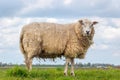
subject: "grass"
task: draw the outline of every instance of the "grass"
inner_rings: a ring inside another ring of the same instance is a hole
[[[29,72],[25,69],[27,68],[17,66],[16,67],[8,69],[0,69],[0,80],[120,80],[120,70],[118,69],[80,69],[82,68],[78,69],[75,69],[75,72],[76,76],[74,76],[76,77],[70,76],[70,70],[69,72],[69,76],[64,76],[63,73],[63,68],[33,68],[33,70]]]

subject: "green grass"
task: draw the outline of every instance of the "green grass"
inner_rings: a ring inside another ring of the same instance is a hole
[[[27,68],[21,67],[16,66],[16,67],[8,69],[0,69],[0,80],[120,80],[120,70],[118,69],[81,69],[81,68],[79,69],[75,69],[75,73],[76,75],[75,77],[71,76],[70,75],[70,70],[69,72],[69,76],[64,76],[63,73],[63,68],[33,68],[33,70],[29,72],[25,69]]]

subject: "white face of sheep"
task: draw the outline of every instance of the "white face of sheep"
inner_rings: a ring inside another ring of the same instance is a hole
[[[82,32],[83,36],[90,36],[91,32],[92,32],[92,28],[95,27],[93,26],[99,22],[94,21],[92,22],[86,19],[83,20],[79,20],[79,21],[82,26]]]

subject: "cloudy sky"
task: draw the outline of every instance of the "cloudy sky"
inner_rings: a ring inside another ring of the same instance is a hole
[[[85,63],[89,62],[94,63],[108,63],[118,65],[120,65],[120,38],[120,4],[119,6],[120,0],[0,0],[0,62],[7,63],[23,64],[24,59],[19,49],[19,36],[22,26],[31,22],[49,22],[64,23],[68,23],[77,21],[78,19],[87,18],[94,21],[98,21],[99,23],[95,28],[96,31],[94,39],[94,43],[88,51],[85,59],[81,60],[76,59],[77,63],[81,62]],[[40,63],[38,60],[34,59],[33,63],[36,64],[36,63],[45,64],[64,64],[64,57],[62,60],[57,58],[55,62],[47,60],[44,63],[44,60],[40,60]]]

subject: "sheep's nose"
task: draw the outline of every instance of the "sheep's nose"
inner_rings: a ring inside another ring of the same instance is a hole
[[[86,31],[87,36],[90,32],[91,31]]]

